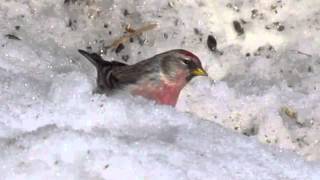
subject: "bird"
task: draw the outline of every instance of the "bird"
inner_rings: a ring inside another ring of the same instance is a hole
[[[97,85],[95,92],[109,95],[114,92],[120,90],[124,90],[135,96],[141,96],[147,99],[153,100],[159,104],[174,106],[176,105],[180,92],[190,80],[197,76],[208,76],[207,72],[203,69],[200,59],[190,51],[182,49],[175,49],[163,52],[146,59],[140,61],[132,65],[116,61],[106,61],[101,56],[96,53],[91,53],[78,48],[78,52],[85,57],[95,66],[97,73],[96,81]]]

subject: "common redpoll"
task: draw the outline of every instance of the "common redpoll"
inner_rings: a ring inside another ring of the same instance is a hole
[[[108,94],[116,90],[123,89],[128,91],[134,95],[139,95],[149,99],[155,100],[157,103],[175,106],[182,88],[195,76],[207,76],[206,70],[204,70],[198,57],[192,53],[188,51],[180,49],[175,49],[154,56],[132,65],[128,65],[124,63],[113,61],[109,62],[102,59],[102,57],[95,53],[90,53],[83,50],[78,51],[89,60],[97,69],[97,91],[103,93]]]

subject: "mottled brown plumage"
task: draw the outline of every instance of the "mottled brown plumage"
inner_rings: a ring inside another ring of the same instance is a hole
[[[132,65],[129,65],[114,61],[109,62],[104,60],[98,55],[95,53],[91,53],[81,50],[78,51],[86,57],[89,61],[93,63],[97,69],[97,92],[108,94],[113,91],[121,89],[127,90],[134,95],[139,95],[149,99],[152,99],[161,104],[174,105],[176,104],[180,92],[185,85],[195,76],[206,76],[207,74],[203,69],[199,58],[190,52],[182,49],[177,49],[165,52],[144,60]]]

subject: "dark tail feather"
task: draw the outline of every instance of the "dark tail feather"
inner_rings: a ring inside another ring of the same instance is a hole
[[[92,64],[98,68],[99,67],[103,65],[103,64],[107,64],[108,62],[102,59],[101,56],[95,53],[90,53],[80,49],[79,48],[78,52],[87,58]]]
[[[112,73],[113,68],[116,67],[122,66],[126,66],[126,64],[120,62],[112,61],[111,62],[103,60],[101,56],[95,53],[90,53],[80,49],[77,51],[84,56],[96,67],[97,71],[97,89],[94,91],[99,92],[105,92],[106,89],[112,89],[116,87],[117,80]]]
[[[95,53],[90,53],[80,49],[78,49],[78,52],[84,56],[94,65],[98,68],[98,67],[109,66],[126,66],[127,64],[115,61],[106,61],[99,55]]]

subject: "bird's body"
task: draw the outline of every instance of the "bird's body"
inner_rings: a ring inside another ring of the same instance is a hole
[[[97,69],[97,92],[108,94],[114,91],[121,89],[128,91],[132,94],[142,96],[146,98],[154,100],[160,104],[175,105],[179,96],[179,94],[182,89],[193,76],[202,75],[206,75],[206,72],[202,68],[200,60],[193,54],[185,50],[174,50],[162,53],[150,58],[141,61],[133,65],[129,65],[114,61],[109,62],[104,60],[98,55],[94,53],[89,53],[83,50],[79,50],[80,53],[85,56],[88,60],[94,64]]]

